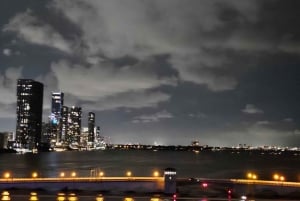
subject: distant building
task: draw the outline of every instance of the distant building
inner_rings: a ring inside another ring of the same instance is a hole
[[[88,115],[88,142],[93,143],[94,143],[95,139],[95,131],[94,133],[95,129],[95,113],[91,112],[89,112]]]
[[[61,141],[64,142],[66,141],[66,138],[68,130],[68,126],[69,120],[68,122],[69,116],[69,108],[67,106],[63,106],[62,108],[61,115],[61,123],[60,121],[61,127]]]
[[[60,142],[62,138],[61,133],[62,126],[61,125],[62,114],[62,110],[64,102],[64,93],[60,92],[52,92],[52,97],[51,112],[50,119],[51,131],[52,139],[56,141],[56,142]]]
[[[8,148],[8,144],[9,134],[8,132],[0,132],[0,149],[6,149]]]
[[[23,148],[26,148],[30,150],[37,148],[41,140],[42,115],[43,105],[43,84],[35,81],[31,79],[18,79],[17,84],[17,109],[16,114],[17,112],[16,135],[16,141],[17,145]]]
[[[67,143],[71,144],[74,143],[80,144],[81,126],[81,121],[82,111],[81,107],[77,107],[73,106],[69,109],[68,127],[68,131],[66,139]]]

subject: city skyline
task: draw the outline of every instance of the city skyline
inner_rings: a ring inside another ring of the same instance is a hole
[[[51,92],[63,92],[65,105],[82,107],[82,127],[88,127],[89,112],[93,112],[96,118],[92,124],[101,125],[101,135],[110,137],[112,143],[132,143],[174,145],[179,144],[186,145],[198,139],[201,145],[226,146],[245,144],[256,146],[265,145],[296,146],[300,147],[300,83],[300,49],[299,26],[300,20],[297,14],[300,4],[295,0],[284,1],[250,0],[243,1],[201,0],[192,0],[187,3],[180,0],[163,0],[145,1],[129,0],[125,2],[121,0],[62,1],[56,0],[37,1],[27,0],[21,2],[4,0],[0,2],[0,81],[0,131],[16,131],[16,98],[17,79],[32,79],[44,84],[44,93],[43,122],[47,122],[51,111]]]

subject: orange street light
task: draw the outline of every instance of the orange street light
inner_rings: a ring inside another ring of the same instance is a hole
[[[126,174],[129,178],[130,177],[132,176],[132,172],[131,171],[127,171]]]
[[[60,175],[60,177],[65,177],[65,173],[63,172],[61,172]]]
[[[102,170],[100,173],[99,171],[99,176],[102,177],[104,176],[104,172]]]
[[[153,174],[154,177],[159,177],[159,175],[160,175],[158,171],[154,171]]]
[[[37,172],[33,172],[32,174],[32,178],[37,178],[38,177],[38,173]]]
[[[281,181],[285,181],[285,177],[284,176],[280,176],[279,180]]]
[[[4,178],[7,179],[11,177],[11,174],[9,172],[5,172],[3,175]]]
[[[249,172],[248,174],[247,172],[247,178],[250,179],[256,180],[257,179],[257,175],[253,173]]]
[[[77,173],[73,171],[71,174],[71,177],[76,177],[77,174],[75,174]]]
[[[279,176],[280,177],[278,174],[274,174],[273,177],[274,180],[279,180]]]

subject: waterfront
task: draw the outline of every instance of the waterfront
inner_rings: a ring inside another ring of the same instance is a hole
[[[101,173],[106,177],[124,177],[129,170],[133,176],[152,176],[154,171],[159,171],[161,177],[166,166],[176,168],[177,172],[177,178],[193,178],[192,181],[199,179],[221,179],[246,178],[246,173],[250,171],[256,173],[259,179],[272,180],[273,173],[279,173],[285,176],[286,181],[299,181],[299,173],[300,157],[297,152],[289,152],[271,153],[246,151],[242,152],[210,151],[204,151],[197,153],[190,151],[174,151],[118,150],[106,150],[104,151],[77,151],[55,152],[43,152],[34,154],[30,153],[24,154],[0,154],[0,173],[10,171],[12,178],[32,177],[32,172],[37,172],[39,178],[50,177],[58,177],[61,172],[65,172],[65,177],[71,177],[71,173],[76,172],[76,177],[95,177],[100,176],[94,173]],[[215,197],[221,198],[216,200],[227,199],[224,187],[215,186],[217,189],[224,188],[223,194],[215,194],[206,190],[200,189],[199,183],[192,183],[178,189],[188,192],[197,192],[192,200],[203,200],[210,201]],[[80,200],[95,200],[97,195],[101,192],[94,191],[90,192],[84,192],[80,191],[78,195]],[[22,200],[21,197],[29,199],[30,191],[26,191],[21,196],[19,192],[9,192],[14,200]],[[45,195],[44,197],[45,192],[36,192],[42,197],[38,200],[55,200],[57,195]],[[105,200],[125,200],[126,194],[119,195],[119,198],[111,198],[109,193],[104,195]],[[151,200],[151,194],[138,199],[139,195],[131,195],[136,200]],[[181,192],[179,199],[183,199]],[[209,200],[204,198],[209,196]],[[75,193],[71,191],[67,193]]]
[[[267,154],[259,152],[220,152],[206,151],[197,153],[185,151],[149,151],[127,150],[107,150],[103,151],[78,151],[56,152],[45,152],[34,154],[0,154],[0,172],[11,171],[13,177],[30,177],[33,171],[37,171],[40,177],[57,177],[62,170],[68,174],[75,170],[78,176],[89,176],[93,174],[93,170],[101,170],[107,176],[124,176],[129,169],[134,176],[151,176],[155,170],[162,171],[168,167],[176,168],[178,177],[188,178],[192,177],[213,178],[227,179],[236,178],[245,178],[247,172],[251,171],[256,173],[260,179],[272,179],[273,173],[279,173],[285,175],[287,181],[299,181],[300,171],[300,154],[284,152],[280,154]]]

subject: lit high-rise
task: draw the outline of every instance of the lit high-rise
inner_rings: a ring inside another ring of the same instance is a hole
[[[64,101],[64,93],[60,92],[52,92],[52,103],[50,119],[51,131],[52,139],[56,140],[56,142],[60,142],[62,138],[61,133],[62,133],[61,130],[62,129],[61,122],[62,117],[61,112],[62,114],[62,109]]]
[[[93,143],[94,143],[95,139],[95,131],[94,133],[95,129],[95,113],[91,112],[89,112],[88,115],[88,142]]]
[[[73,106],[70,108],[69,109],[68,127],[68,132],[66,137],[66,141],[69,143],[75,143],[80,144],[81,130],[81,118],[82,112],[81,107],[77,107]]]
[[[22,148],[26,148],[30,150],[37,148],[41,141],[42,114],[43,106],[43,93],[44,87],[42,83],[35,81],[31,79],[18,79],[17,84],[17,108],[16,112],[17,116],[16,131],[16,142],[18,146]]]

